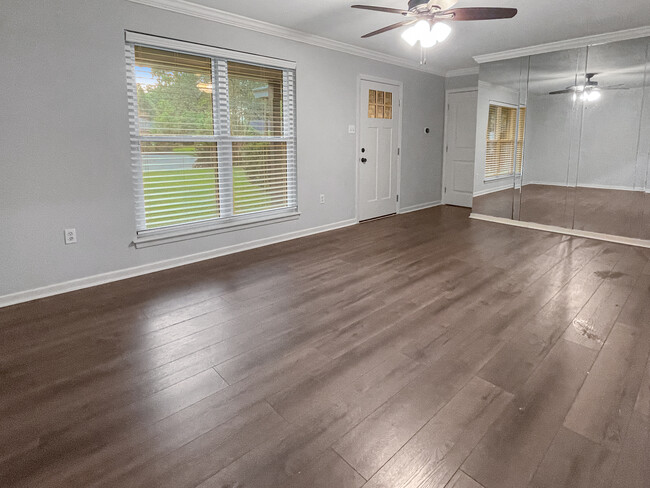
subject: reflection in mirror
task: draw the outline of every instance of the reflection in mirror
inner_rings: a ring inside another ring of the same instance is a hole
[[[520,106],[522,80],[524,80],[524,94],[528,67],[527,57],[484,64],[480,66],[477,123],[477,136],[473,208],[474,213],[498,217],[513,218],[513,204],[515,200],[515,181],[521,173],[522,153],[516,149],[523,144],[523,123],[519,131],[519,120],[523,118]]]
[[[576,89],[584,83],[584,72],[586,60],[586,49],[574,49],[531,56],[529,69],[525,144],[519,219],[526,221],[571,228],[573,223],[573,215],[579,153],[582,116],[582,100],[576,96]]]
[[[637,187],[643,187],[643,199],[639,237],[642,239],[650,240],[650,40],[648,40],[648,52],[646,64],[642,116],[639,142],[638,159],[636,176],[637,180]]]
[[[521,190],[523,182],[524,149],[525,144],[527,104],[528,90],[529,64],[529,57],[521,59],[521,66],[519,82],[519,96],[517,117],[518,115],[515,145],[515,171],[513,201],[513,219],[520,220],[520,214]]]
[[[641,237],[647,167],[647,133],[642,131],[648,43],[647,38],[588,47],[585,86],[579,96],[583,107],[583,123],[579,157],[579,167],[575,198],[574,228],[578,229],[630,237]]]

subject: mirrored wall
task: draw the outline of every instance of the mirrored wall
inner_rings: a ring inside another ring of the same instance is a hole
[[[650,39],[644,38],[482,64],[480,69],[473,213],[627,237],[650,239],[650,186],[648,181],[650,158]]]

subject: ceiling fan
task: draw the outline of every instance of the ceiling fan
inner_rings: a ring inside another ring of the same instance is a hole
[[[399,14],[407,18],[402,21],[363,35],[362,38],[368,38],[401,27],[414,25],[401,36],[412,46],[419,40],[422,47],[429,47],[449,36],[450,28],[445,24],[439,24],[445,26],[436,28],[440,21],[470,21],[513,18],[517,13],[517,8],[498,8],[482,7],[452,8],[458,0],[408,0],[408,10],[376,6],[358,5],[352,5],[352,8]]]
[[[601,96],[601,91],[606,90],[626,90],[623,84],[604,86],[599,86],[599,82],[592,79],[600,73],[586,73],[585,77],[586,80],[584,84],[580,84],[576,81],[574,85],[565,88],[565,89],[549,92],[550,95],[573,94],[573,100],[575,101],[579,98],[584,101],[597,101]]]

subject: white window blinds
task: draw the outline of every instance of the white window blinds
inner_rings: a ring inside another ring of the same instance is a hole
[[[138,233],[207,221],[222,222],[286,212],[296,211],[296,182],[294,70],[286,67],[276,67],[226,58],[220,50],[217,56],[206,53],[206,46],[197,46],[198,53],[171,49],[166,44],[159,48],[128,41],[126,46],[133,169]]]
[[[486,138],[486,152],[485,175],[486,179],[510,176],[521,173],[525,127],[525,108],[519,108],[519,122],[517,119],[518,111],[517,107],[509,107],[490,103],[489,108]]]

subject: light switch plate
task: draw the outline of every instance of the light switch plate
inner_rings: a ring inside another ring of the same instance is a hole
[[[356,132],[356,127],[353,125],[349,125],[348,128],[348,133],[351,134],[355,134]]]

